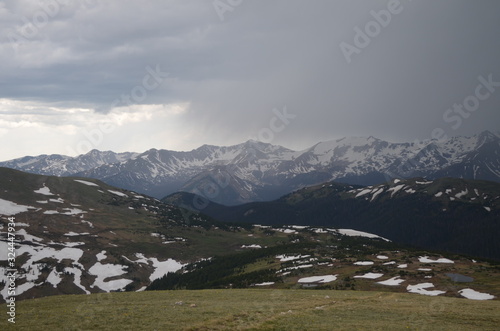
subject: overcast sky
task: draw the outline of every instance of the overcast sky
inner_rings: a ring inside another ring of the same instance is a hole
[[[357,1],[349,0],[151,0],[135,1],[101,0],[6,0],[0,3],[0,160],[6,160],[21,156],[56,153],[70,155],[84,153],[91,149],[142,152],[151,148],[190,150],[205,144],[228,145],[240,143],[252,138],[298,150],[318,142],[349,136],[372,136],[397,142],[431,138],[433,130],[436,136],[470,135],[486,130],[498,131],[500,127],[500,1],[426,0]]]

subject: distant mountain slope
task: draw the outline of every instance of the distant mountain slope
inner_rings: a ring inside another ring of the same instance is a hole
[[[260,224],[286,224],[326,226],[337,228],[351,228],[378,234],[393,241],[422,247],[500,259],[500,184],[492,182],[444,178],[433,181],[422,179],[394,180],[389,183],[366,187],[358,187],[345,184],[332,183],[301,189],[272,202],[257,202],[236,206],[228,207],[212,203],[203,208],[203,212],[222,221],[241,221]],[[183,193],[177,193],[163,200],[172,203],[186,206],[193,206],[194,197]]]
[[[72,157],[56,154],[52,155],[28,156],[10,161],[0,162],[0,167],[4,167],[23,171],[36,174],[58,176],[68,176],[104,165],[108,165],[126,161],[138,155],[138,153],[116,153],[109,151],[102,152],[97,150],[93,150],[85,154],[76,157]]]
[[[136,191],[160,198],[178,191],[191,192],[222,204],[233,205],[254,201],[270,201],[299,188],[334,180],[351,184],[372,185],[386,182],[393,178],[425,177],[431,179],[446,177],[489,180],[500,182],[500,137],[490,132],[486,131],[471,137],[454,137],[442,142],[428,141],[417,143],[392,143],[373,138],[346,138],[320,143],[302,151],[293,151],[283,147],[254,141],[227,147],[205,145],[190,152],[179,152],[152,149],[138,155],[130,153],[122,156],[110,156],[109,162],[102,157],[97,159],[88,155],[79,157],[79,161],[60,156],[36,157],[36,163],[33,159],[4,162],[0,165],[26,171],[57,175],[75,175],[99,179],[111,185]],[[89,157],[93,162],[82,162],[83,157]],[[113,158],[121,159],[113,162]]]
[[[16,289],[17,299],[59,294],[94,293],[127,290],[138,290],[166,273],[178,270],[187,262],[192,262],[218,254],[241,250],[241,246],[249,242],[246,230],[239,225],[239,233],[235,235],[233,225],[220,223],[206,216],[181,210],[177,207],[165,204],[153,198],[109,186],[102,182],[90,179],[36,175],[0,167],[0,296],[6,299],[8,290],[6,276],[11,268],[17,270]],[[15,263],[8,264],[7,252],[15,252]]]

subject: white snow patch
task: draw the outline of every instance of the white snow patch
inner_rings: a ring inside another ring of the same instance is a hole
[[[26,212],[30,209],[36,209],[35,207],[29,206],[20,205],[10,201],[6,200],[0,199],[0,214],[7,216],[12,216],[21,213]]]
[[[464,196],[468,194],[468,189],[465,189],[465,191],[462,191],[456,194],[455,196],[458,200],[459,199]]]
[[[468,299],[475,300],[491,300],[495,298],[495,296],[485,293],[478,292],[472,289],[468,288],[458,291],[464,297]]]
[[[408,266],[408,264],[401,264],[396,267],[402,269],[409,267]]]
[[[416,270],[421,271],[432,271],[432,269],[428,268],[419,268]]]
[[[36,201],[37,203],[42,204],[46,204],[49,202],[47,200],[43,200],[41,201]]]
[[[97,261],[99,261],[99,262],[103,260],[107,257],[106,252],[104,249],[103,251],[102,251],[96,255]]]
[[[78,246],[85,245],[85,242],[67,242],[65,243],[58,243],[56,244],[62,245],[68,247],[74,247]],[[57,243],[52,243],[55,244]]]
[[[54,269],[53,269],[47,278],[46,281],[53,285],[54,288],[56,288],[58,284],[62,281],[61,277],[60,277],[58,272]]]
[[[379,284],[389,286],[398,286],[406,280],[402,279],[398,276],[391,278],[387,280],[378,282],[376,283]]]
[[[264,283],[255,284],[255,286],[268,286],[273,285],[276,283],[274,282],[262,282]]]
[[[363,190],[356,195],[355,198],[357,198],[367,194],[371,192],[373,190],[371,189],[365,189]]]
[[[109,190],[107,191],[115,195],[122,197],[128,197],[128,195],[121,192],[112,190]]]
[[[378,254],[377,259],[384,260],[390,259],[388,258],[390,257],[383,255],[379,255]]]
[[[76,215],[86,213],[88,212],[81,210],[77,208],[65,208],[64,210],[63,208],[63,213],[60,214],[65,215]]]
[[[81,223],[83,223],[87,224],[90,228],[94,228],[93,223],[89,222],[91,221],[81,220]]]
[[[384,188],[381,188],[378,190],[374,193],[373,192],[372,199],[369,201],[372,201],[376,199],[376,197],[384,191]]]
[[[489,212],[491,212],[491,208],[490,207],[486,207],[485,205],[484,209]]]
[[[18,235],[22,235],[23,236],[25,241],[29,241],[34,242],[34,241],[41,242],[43,241],[43,239],[35,236],[33,236],[27,233],[25,229],[21,229],[17,231]]]
[[[55,210],[46,210],[48,211],[44,211],[43,214],[48,215],[60,214],[59,213],[59,212]]]
[[[55,194],[51,193],[51,192],[49,188],[45,186],[45,183],[44,186],[41,188],[37,190],[34,190],[34,193],[40,194],[48,196],[52,196]]]
[[[73,273],[74,275],[74,284],[78,287],[82,289],[86,294],[90,294],[90,292],[81,284],[81,280],[82,272],[80,269],[73,267],[67,267],[63,270],[65,270],[65,272]]]
[[[389,262],[383,263],[383,265],[393,265],[397,263],[395,261],[391,261]]]
[[[328,283],[336,280],[338,275],[327,275],[323,276],[314,276],[302,278],[298,280],[298,283]]]
[[[337,229],[336,231],[340,234],[350,236],[358,236],[370,238],[378,238],[382,239],[386,241],[391,241],[387,239],[374,234],[368,233],[366,232],[349,229]]]
[[[99,187],[99,185],[95,184],[95,183],[83,180],[73,180],[76,182],[80,182],[78,183],[84,184],[88,186],[92,186]]]
[[[245,248],[256,249],[262,248],[262,246],[261,245],[253,244],[251,245],[242,245],[241,248]]]
[[[439,192],[435,194],[435,197],[441,197],[443,194],[443,192]]]
[[[301,255],[293,256],[279,255],[275,257],[278,259],[280,259],[280,262],[284,262],[291,261],[299,259],[307,258],[311,256],[309,255]]]
[[[426,290],[427,288],[431,288],[435,286],[431,283],[422,283],[420,284],[412,285],[408,285],[407,287],[407,291],[411,293],[415,293],[423,295],[434,296],[435,296],[446,293],[445,291],[436,290],[430,291]]]
[[[50,202],[60,203],[64,203],[64,200],[61,198],[57,198],[59,199],[49,199]]]
[[[267,228],[271,228],[271,226],[267,226],[256,224],[252,225],[255,227],[267,229]]]
[[[127,266],[115,264],[101,264],[99,261],[88,270],[90,274],[98,277],[95,280],[93,285],[91,285],[92,288],[96,286],[103,290],[107,292],[114,291],[122,289],[126,286],[132,282],[132,280],[124,279],[119,279],[108,281],[104,281],[108,278],[113,277],[120,276],[126,273]]]
[[[454,262],[454,261],[444,258],[440,258],[436,260],[433,260],[431,259],[427,256],[421,256],[423,257],[419,257],[419,262],[424,263],[448,263],[453,264]]]
[[[353,265],[364,266],[372,265],[375,263],[372,261],[359,261],[352,264],[355,264]]]
[[[363,275],[359,275],[352,277],[355,278],[374,279],[376,279],[381,277],[385,274],[377,273],[367,273]]]
[[[308,226],[301,226],[297,225],[293,225],[289,227],[300,230],[308,228]]]
[[[184,266],[180,263],[172,259],[169,259],[165,261],[159,261],[159,260],[155,258],[151,258],[149,259],[153,264],[153,268],[154,266],[155,270],[150,276],[150,281],[153,281],[162,277],[169,272],[175,272],[179,270]]]
[[[394,195],[395,194],[400,190],[404,188],[405,186],[403,183],[402,185],[398,185],[387,190],[388,192],[392,192],[391,195],[392,198]]]
[[[72,232],[73,231],[66,233],[65,232],[64,236],[77,236],[88,235],[91,234],[86,232],[84,233],[80,233]]]

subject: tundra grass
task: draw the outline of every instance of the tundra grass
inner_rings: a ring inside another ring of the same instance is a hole
[[[249,289],[241,290],[161,291],[57,296],[21,301],[16,304],[16,325],[8,323],[6,313],[0,324],[1,330],[212,330],[488,330],[497,330],[500,323],[500,301],[477,301],[446,297],[430,297],[413,294],[378,292],[315,290],[296,290]]]

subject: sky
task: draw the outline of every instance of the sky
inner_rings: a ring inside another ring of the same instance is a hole
[[[300,150],[320,142],[348,136],[371,136],[394,142],[445,138],[458,135],[472,135],[485,130],[498,131],[500,127],[500,1],[420,0],[359,1],[347,0],[158,0],[129,1],[106,0],[3,0],[0,6],[0,161],[24,156],[56,153],[74,156],[94,149],[141,152],[152,148],[189,151],[205,144],[228,146],[253,139]]]

